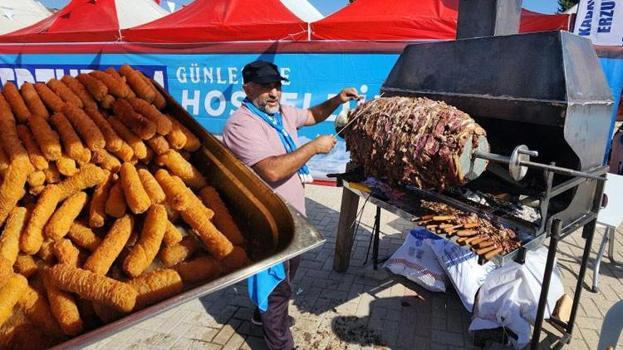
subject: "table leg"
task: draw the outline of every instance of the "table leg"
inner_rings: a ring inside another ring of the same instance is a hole
[[[358,196],[346,188],[343,188],[339,221],[335,247],[335,252],[333,268],[335,272],[344,272],[348,269],[350,261],[350,256],[353,244],[355,224],[359,200],[359,196]]]
[[[600,265],[603,258],[605,252],[606,246],[609,240],[610,233],[611,227],[606,226],[602,240],[600,244],[600,247],[597,254],[594,266],[593,281],[592,290],[595,294],[599,292],[598,285],[599,281]]]
[[[615,263],[614,254],[614,247],[616,231],[616,228],[610,228],[609,241],[608,255],[611,262],[611,263]]]

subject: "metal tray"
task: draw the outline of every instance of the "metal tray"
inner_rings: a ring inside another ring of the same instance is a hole
[[[411,189],[410,195],[406,195],[402,197],[403,203],[388,203],[386,200],[376,197],[370,192],[364,191],[360,185],[350,183],[346,181],[342,181],[343,187],[369,202],[402,218],[411,221],[415,218],[416,214],[411,211],[412,209],[409,205],[410,201],[425,199],[439,201],[467,212],[473,212],[481,215],[486,214],[487,218],[504,226],[513,228],[516,232],[521,243],[521,247],[514,250],[506,254],[494,257],[491,261],[497,265],[501,266],[515,260],[520,253],[521,249],[530,250],[534,250],[541,246],[546,237],[544,234],[534,236],[534,228],[526,226],[519,226],[517,222],[508,220],[488,213],[479,212],[476,208],[467,205],[459,201],[441,194],[434,194],[430,192],[415,189]],[[450,237],[437,234],[441,238],[452,241],[456,243],[457,237],[455,236]],[[470,250],[465,245],[463,249]]]
[[[154,316],[194,299],[201,297],[234,284],[268,267],[296,256],[319,246],[326,240],[301,214],[275,194],[251,169],[241,162],[213,136],[209,133],[176,102],[171,96],[158,86],[167,101],[165,112],[173,116],[197,135],[203,142],[203,147],[193,154],[192,162],[218,191],[230,210],[232,215],[251,244],[249,255],[254,263],[250,265],[206,283],[195,287],[144,309],[132,313],[116,321],[109,323],[59,344],[51,349],[62,349],[83,347],[101,340]]]

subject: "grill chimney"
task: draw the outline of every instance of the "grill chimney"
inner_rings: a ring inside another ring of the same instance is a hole
[[[522,0],[460,0],[459,7],[457,30],[457,39],[517,34],[519,30],[520,17],[522,6]]]

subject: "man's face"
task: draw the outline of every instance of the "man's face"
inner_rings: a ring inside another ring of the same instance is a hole
[[[275,82],[263,84],[252,82],[243,85],[244,90],[249,100],[257,107],[261,110],[271,115],[278,112],[280,108],[281,88],[281,82]]]

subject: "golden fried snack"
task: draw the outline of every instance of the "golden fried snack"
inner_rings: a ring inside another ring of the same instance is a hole
[[[36,254],[36,256],[40,258],[45,264],[50,265],[55,262],[55,257],[53,251],[53,245],[54,241],[48,238],[46,238],[43,242],[40,249],[39,250]]]
[[[62,330],[66,335],[73,336],[80,334],[84,328],[83,322],[81,318],[75,298],[71,293],[62,290],[53,282],[51,280],[49,273],[45,273],[43,279],[51,309],[52,314],[57,321]]]
[[[37,253],[40,249],[43,242],[43,229],[48,220],[52,215],[61,199],[61,195],[62,191],[58,188],[58,185],[51,185],[46,188],[38,199],[25,230],[20,238],[20,250],[31,255]]]
[[[104,149],[100,149],[93,152],[92,162],[98,165],[104,169],[114,173],[119,172],[121,165],[121,161]]]
[[[25,292],[18,302],[17,304],[29,320],[34,325],[42,330],[46,335],[54,337],[60,337],[63,333],[57,322],[54,318],[46,297],[43,293],[35,289],[28,285]]]
[[[135,214],[139,214],[145,212],[151,205],[151,201],[141,182],[139,175],[134,165],[126,161],[122,166],[120,172],[120,180],[126,202],[131,211]]]
[[[173,266],[187,259],[193,255],[193,254],[201,249],[200,244],[192,235],[189,235],[184,237],[180,243],[175,245],[163,247],[159,253],[159,259],[163,262],[164,266],[169,267]]]
[[[15,263],[19,252],[19,241],[21,233],[26,223],[27,211],[24,207],[15,207],[10,213],[1,235],[0,236],[0,255],[9,261],[11,266]]]
[[[57,167],[55,163],[49,163],[49,165],[48,169],[43,170],[46,176],[46,182],[49,184],[53,184],[61,182],[62,176]]]
[[[119,151],[124,143],[125,143],[121,137],[119,137],[108,121],[96,107],[86,107],[85,110],[86,113],[93,121],[100,130],[104,136],[106,144],[106,149],[112,152]]]
[[[99,184],[105,180],[107,174],[106,170],[102,169],[95,165],[91,164],[87,164],[82,166],[77,174],[61,182],[58,186],[61,192],[61,200],[62,200],[76,193]]]
[[[198,137],[179,121],[176,119],[171,117],[170,119],[173,124],[177,125],[177,128],[183,132],[186,137],[186,142],[183,147],[184,150],[191,152],[193,152],[200,148],[202,144]]]
[[[45,188],[46,186],[47,185],[42,185],[40,186],[32,187],[32,186],[28,188],[28,193],[33,196],[37,196],[41,194]]]
[[[149,146],[154,152],[157,155],[161,155],[165,153],[170,150],[170,147],[168,142],[165,137],[164,137],[160,135],[157,135],[152,138],[146,141]]]
[[[39,95],[36,90],[32,84],[28,82],[24,82],[21,87],[21,95],[31,114],[38,115],[46,119],[49,117],[49,114]]]
[[[4,180],[0,186],[0,225],[3,223],[11,211],[17,204],[17,203],[25,194],[24,186],[25,186],[31,165],[29,160],[25,159],[21,160],[17,160],[12,162],[6,172]]]
[[[172,121],[172,128],[170,133],[165,136],[170,146],[174,149],[178,150],[183,149],[187,142],[188,141],[186,135],[183,131],[178,123],[174,123],[174,118],[168,115],[166,115],[168,119]]]
[[[56,160],[62,155],[62,150],[58,134],[52,129],[46,120],[39,116],[34,115],[29,118],[28,122],[30,129],[42,152],[47,159],[51,161]]]
[[[125,77],[129,85],[136,95],[150,103],[153,102],[156,95],[155,90],[147,83],[143,79],[141,73],[135,70],[126,64],[120,68],[119,73]]]
[[[108,88],[108,92],[112,95],[118,98],[124,98],[128,96],[128,86],[122,80],[118,80],[111,76],[111,75],[101,71],[92,71],[90,75],[101,81]]]
[[[134,160],[134,152],[132,148],[128,144],[124,142],[122,145],[121,149],[117,151],[111,151],[118,159],[124,162],[129,162]]]
[[[133,246],[123,262],[123,269],[129,277],[137,277],[143,273],[153,261],[159,250],[166,230],[168,221],[166,210],[162,205],[155,204],[149,209],[138,242]]]
[[[125,82],[125,79],[112,67],[108,67],[105,71],[106,73],[110,75],[114,78],[118,80],[121,80]]]
[[[120,181],[118,181],[111,187],[105,206],[105,213],[109,215],[118,218],[122,218],[125,214],[127,209],[127,205],[123,191],[123,189]]]
[[[28,278],[33,276],[38,273],[39,267],[37,263],[31,255],[24,255],[20,254],[17,258],[15,263],[13,267],[14,267],[15,272],[20,274]]]
[[[68,291],[76,293],[83,298],[95,302],[104,304],[123,312],[131,312],[136,303],[137,291],[128,284],[92,272],[87,270],[81,269],[64,264],[57,264],[49,269],[49,276],[51,280],[56,286]]]
[[[170,150],[167,152],[157,157],[156,161],[158,165],[164,166],[170,170],[172,174],[178,176],[188,185],[197,191],[207,185],[206,181],[202,174],[189,162],[185,159],[175,150]]]
[[[166,196],[162,188],[158,182],[154,177],[148,170],[144,169],[138,169],[138,174],[140,178],[142,184],[151,201],[152,204],[158,204],[164,202]]]
[[[90,161],[91,155],[90,151],[86,148],[84,146],[80,138],[72,125],[63,113],[55,113],[50,119],[51,124],[53,125],[59,134],[65,151],[70,158],[82,163],[87,163]]]
[[[59,112],[64,104],[65,104],[63,100],[53,91],[47,86],[43,83],[35,83],[34,87],[37,92],[45,105],[53,112]]]
[[[2,148],[1,141],[0,143],[0,178],[4,178],[10,164],[10,161],[8,157]]]
[[[212,223],[206,216],[204,211],[198,204],[193,202],[187,209],[181,212],[183,220],[193,228],[193,232],[197,235],[207,249],[216,259],[221,260],[229,254],[230,254],[233,249],[233,245]]]
[[[89,210],[89,226],[96,228],[104,226],[106,216],[105,211],[106,203],[110,189],[113,185],[113,181],[112,174],[109,172],[103,182],[96,186],[91,199]]]
[[[82,100],[63,82],[53,78],[47,82],[48,87],[52,89],[64,102],[68,103],[80,108],[84,107]]]
[[[156,156],[153,150],[149,147],[147,149],[147,154],[145,158],[138,160],[145,165],[150,165],[155,156]]]
[[[171,246],[175,245],[182,241],[183,237],[182,233],[180,232],[178,228],[169,221],[167,225],[167,227],[163,240],[164,245],[168,247]]]
[[[100,130],[91,118],[81,109],[66,103],[62,110],[65,115],[77,132],[85,142],[88,148],[93,151],[104,148],[106,144],[105,138]]]
[[[4,286],[13,273],[12,263],[9,260],[2,256],[0,256],[0,287]]]
[[[24,125],[19,125],[16,127],[17,133],[28,153],[30,160],[34,167],[38,170],[42,170],[47,169],[49,165],[47,160],[41,151],[35,139],[29,128]]]
[[[112,127],[123,140],[131,147],[134,154],[138,159],[144,159],[147,155],[147,148],[143,141],[137,136],[129,129],[116,117],[110,117],[108,120]]]
[[[15,122],[15,118],[11,109],[11,107],[7,101],[2,93],[0,93],[0,119],[7,119],[12,120],[14,124]]]
[[[72,242],[82,248],[84,248],[90,251],[95,251],[100,244],[101,244],[101,240],[91,229],[81,222],[75,221],[70,228],[68,235]]]
[[[114,261],[119,255],[129,239],[132,232],[133,222],[132,218],[128,215],[116,220],[105,237],[100,244],[87,259],[83,266],[87,270],[92,271],[98,274],[105,275],[108,271]]]
[[[183,283],[181,277],[178,272],[172,269],[160,269],[133,279],[127,282],[138,292],[136,303],[136,309],[140,309],[163,300],[179,293],[183,290]]]
[[[11,316],[14,307],[26,292],[28,284],[27,278],[19,274],[13,274],[8,281],[0,290],[0,326]]]
[[[70,240],[63,238],[53,243],[52,250],[58,261],[60,263],[66,264],[78,267],[79,261],[79,249],[74,246]]]
[[[66,75],[62,77],[61,81],[65,83],[71,90],[74,94],[80,98],[85,108],[97,108],[97,102],[96,102],[83,84],[75,78],[69,75]]]
[[[13,112],[18,121],[23,123],[27,121],[31,115],[31,113],[21,95],[15,84],[11,82],[5,82],[2,92]]]
[[[210,186],[205,186],[200,192],[200,196],[204,204],[209,208],[215,212],[213,220],[215,225],[234,245],[241,246],[244,244],[244,238],[238,227],[222,199],[220,197],[216,189]]]
[[[79,82],[83,84],[85,88],[86,88],[96,101],[102,101],[107,94],[108,96],[108,89],[106,85],[105,85],[99,80],[93,77],[88,74],[82,73],[77,76],[76,78]]]
[[[140,75],[143,80],[155,91],[155,97],[153,103],[159,110],[163,110],[167,103],[165,98],[164,97],[158,90],[153,83],[151,79],[141,73]]]
[[[44,185],[45,183],[46,177],[44,172],[40,170],[36,170],[38,171],[32,172],[28,175],[27,181],[30,187],[39,187]]]
[[[56,166],[58,170],[61,174],[65,176],[70,177],[74,176],[78,171],[78,168],[75,160],[71,158],[64,154],[55,161]]]
[[[87,194],[84,192],[79,192],[66,199],[57,211],[52,216],[45,227],[45,234],[50,238],[56,241],[64,237],[68,233],[71,226],[82,210],[87,200]]]
[[[180,217],[181,216],[179,212],[171,207],[166,201],[164,204],[167,211],[168,217],[171,222],[177,222]],[[179,179],[182,184],[184,182],[181,182],[181,179]]]
[[[191,200],[188,194],[188,189],[180,178],[176,176],[171,176],[165,169],[159,169],[155,175],[156,180],[158,181],[166,195],[167,202],[171,208],[178,211],[183,210],[189,207]]]
[[[104,97],[100,103],[101,107],[108,110],[112,109],[115,101],[116,101],[115,97],[109,94],[105,96]]]
[[[187,283],[201,282],[214,279],[221,275],[222,269],[219,262],[210,256],[201,256],[187,262],[183,262],[173,267],[179,274],[184,282]]]
[[[156,125],[149,119],[135,111],[126,99],[117,99],[112,107],[115,114],[123,124],[124,124],[135,134],[144,140],[150,139],[152,137],[156,134]]]
[[[156,129],[158,134],[163,135],[167,135],[171,131],[172,127],[172,122],[153,105],[143,99],[139,98],[130,98],[127,100],[134,110],[150,120],[156,125]]]
[[[239,246],[235,246],[233,251],[226,257],[222,260],[223,268],[223,272],[227,274],[236,270],[248,264],[250,261],[244,249]]]

